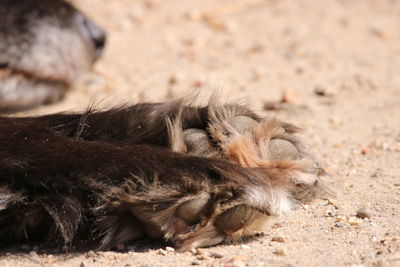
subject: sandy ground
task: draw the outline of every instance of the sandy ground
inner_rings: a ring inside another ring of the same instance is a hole
[[[0,258],[0,266],[37,266],[51,264],[55,266],[187,266],[191,265],[214,266],[400,266],[400,1],[394,0],[297,0],[167,0],[122,0],[116,1],[92,0],[75,1],[76,5],[101,24],[109,33],[108,45],[104,55],[89,75],[59,104],[32,110],[31,115],[66,110],[83,110],[91,101],[105,107],[140,101],[161,101],[197,90],[205,97],[218,88],[223,100],[243,100],[262,113],[272,114],[264,109],[265,103],[281,101],[283,94],[288,101],[281,110],[273,111],[277,116],[303,127],[306,140],[311,145],[329,173],[324,179],[336,194],[336,198],[319,200],[285,216],[279,217],[263,237],[242,244],[224,245],[203,249],[194,254],[152,249],[145,252],[137,252],[135,247],[129,247],[129,252],[93,252],[77,254],[51,255],[32,252],[10,253]],[[358,208],[368,208],[371,218],[363,220],[355,217]]]

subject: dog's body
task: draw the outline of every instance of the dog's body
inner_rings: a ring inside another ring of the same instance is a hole
[[[290,211],[299,203],[311,200],[323,191],[318,177],[321,171],[308,150],[296,136],[297,127],[271,118],[262,119],[246,107],[239,105],[222,105],[214,102],[202,107],[191,106],[180,100],[168,103],[150,104],[146,103],[105,111],[88,111],[81,114],[54,114],[38,117],[0,117],[0,247],[16,244],[31,243],[54,248],[71,247],[110,249],[119,244],[146,237],[170,241],[181,250],[212,245],[245,237],[263,229],[263,225],[270,217]],[[57,100],[78,75],[92,64],[104,45],[104,33],[66,2],[51,0],[0,0],[0,110],[21,109]]]
[[[22,118],[0,118],[0,226],[1,245],[32,241],[47,244],[72,245],[83,241],[101,249],[108,249],[119,243],[127,242],[144,236],[171,241],[182,250],[216,244],[248,235],[261,230],[260,225],[271,215],[277,215],[292,210],[296,202],[302,202],[314,198],[320,187],[318,180],[318,170],[293,134],[295,128],[291,125],[274,120],[261,120],[249,110],[241,106],[210,106],[199,108],[186,106],[181,103],[174,102],[162,104],[140,104],[130,107],[100,112],[89,112],[82,114],[57,114],[40,117]],[[186,131],[194,129],[205,132],[214,152],[208,157],[196,157],[196,150],[190,150],[188,138],[184,138]],[[296,159],[272,159],[271,155],[277,152],[269,146],[272,140],[289,140],[299,155]],[[247,117],[257,122],[255,126],[248,126],[244,132],[233,123],[237,117]],[[178,148],[180,153],[169,151]],[[252,135],[247,130],[256,131]]]

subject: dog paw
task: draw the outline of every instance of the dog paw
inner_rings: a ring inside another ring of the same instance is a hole
[[[225,159],[230,162],[243,167],[255,169],[265,174],[274,188],[287,193],[291,202],[307,202],[328,191],[319,178],[324,172],[319,163],[314,157],[309,148],[299,136],[300,129],[294,125],[271,117],[261,118],[253,114],[250,110],[238,105],[217,106],[209,105],[208,110],[207,126],[203,129],[193,128],[184,129],[178,116],[175,121],[169,123],[170,148],[176,152],[194,156]]]
[[[325,191],[319,178],[323,171],[306,146],[298,136],[299,128],[291,124],[272,118],[260,118],[241,106],[229,105],[231,106],[209,106],[206,123],[197,123],[206,127],[186,128],[181,125],[190,125],[179,116],[167,121],[170,150],[185,155],[174,165],[169,161],[169,168],[178,172],[182,168],[188,168],[180,182],[167,183],[155,180],[138,187],[137,182],[131,183],[134,187],[115,189],[123,194],[112,197],[123,201],[118,206],[128,208],[129,212],[140,221],[145,236],[164,239],[174,243],[179,251],[219,244],[225,242],[239,241],[246,237],[255,235],[265,230],[271,218],[293,210],[300,203],[310,201]],[[114,222],[106,224],[126,233],[135,232],[124,228],[126,224],[118,224]]]

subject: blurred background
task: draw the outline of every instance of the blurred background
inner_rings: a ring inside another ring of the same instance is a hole
[[[122,0],[116,1],[87,0],[71,2],[108,31],[108,41],[105,53],[93,70],[65,101],[54,109],[75,109],[88,104],[88,98],[101,99],[107,103],[147,101],[161,101],[197,90],[210,92],[218,89],[223,96],[246,99],[253,106],[262,109],[265,101],[278,101],[286,94],[290,101],[305,102],[315,93],[333,95],[354,90],[362,90],[366,95],[373,90],[399,90],[400,80],[398,73],[400,69],[400,3],[395,0],[328,0],[324,1],[308,0],[184,0]],[[48,111],[55,107],[43,107]]]

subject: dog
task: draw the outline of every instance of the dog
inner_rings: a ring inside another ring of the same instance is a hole
[[[270,218],[289,212],[302,203],[307,203],[329,191],[319,177],[325,173],[308,148],[298,136],[299,128],[272,117],[260,117],[248,107],[240,104],[222,104],[213,97],[207,105],[195,105],[184,98],[163,103],[143,103],[101,111],[92,108],[80,113],[62,113],[33,117],[0,116],[0,247],[26,243],[67,252],[73,248],[106,250],[143,238],[159,239],[171,243],[180,251],[240,240],[263,231]],[[89,68],[100,54],[105,44],[105,34],[101,29],[66,2],[50,0],[1,0],[0,5],[0,107],[5,110],[22,109],[59,100],[65,90],[81,73]]]

